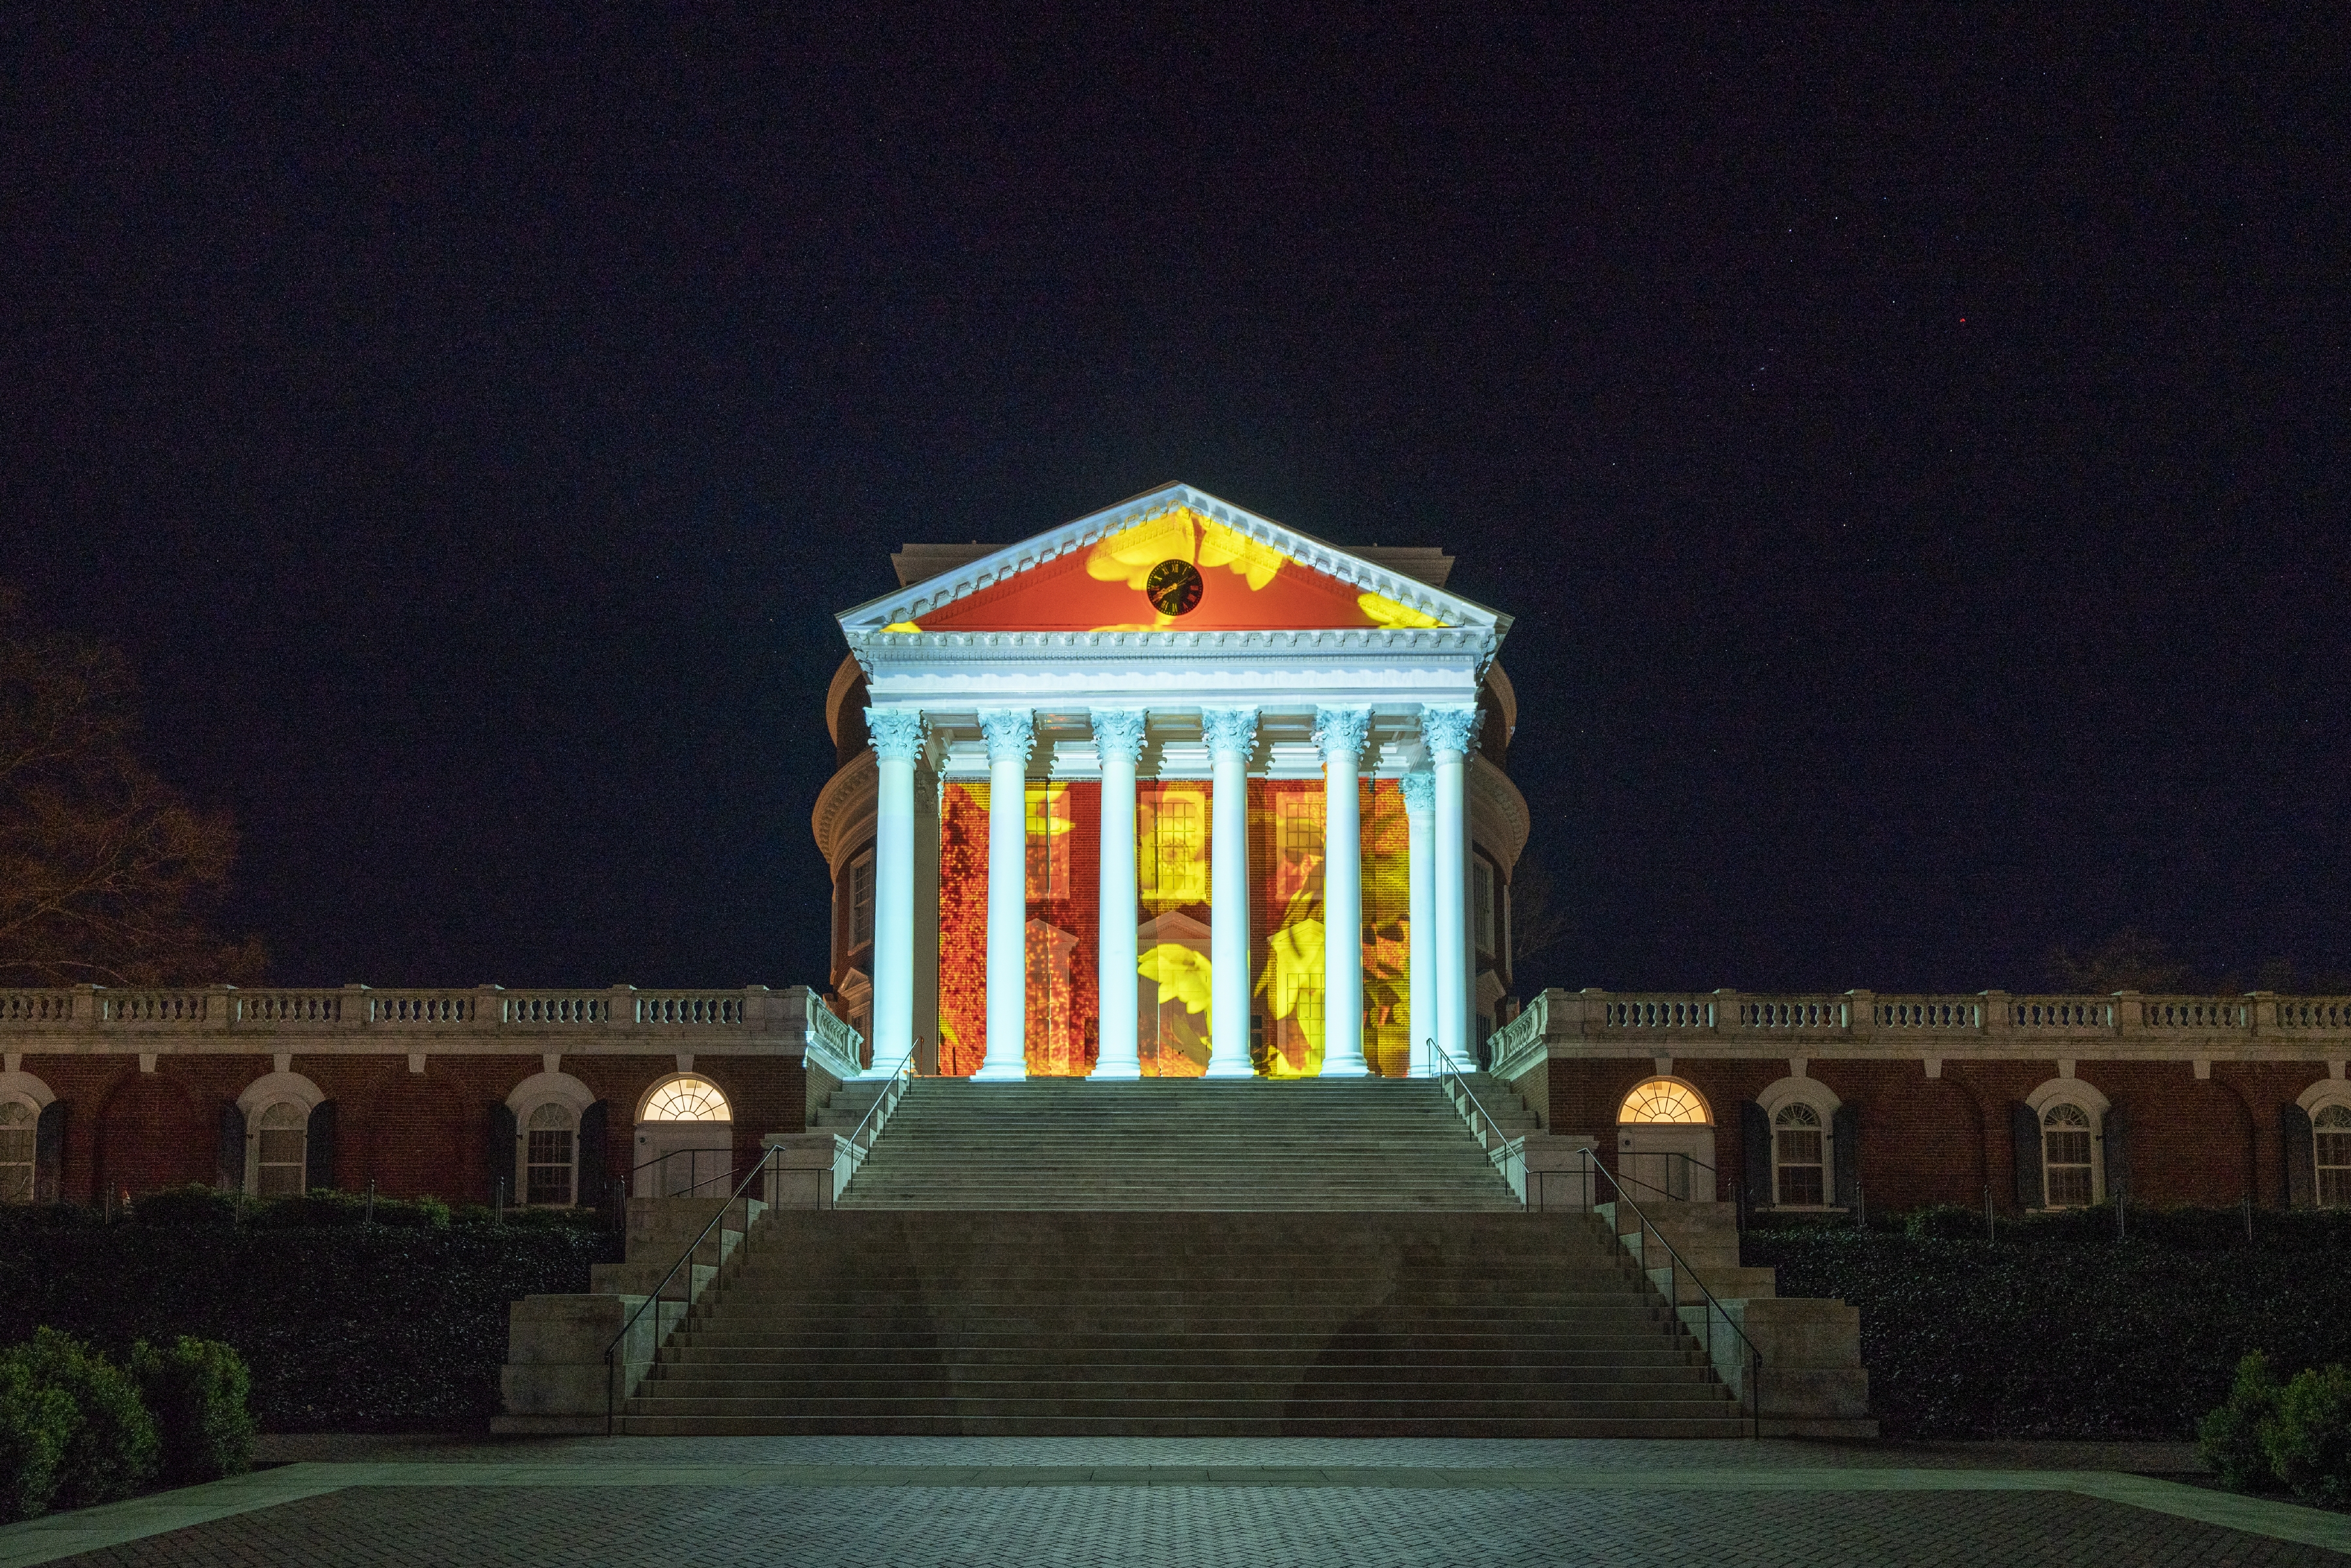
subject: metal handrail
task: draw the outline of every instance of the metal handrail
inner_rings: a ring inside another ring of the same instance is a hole
[[[690,1197],[705,1186],[730,1179],[734,1170],[733,1160],[734,1149],[730,1146],[672,1150],[632,1168],[630,1175],[629,1196]],[[695,1180],[681,1192],[673,1193],[663,1190],[658,1177],[652,1193],[639,1194],[636,1177],[646,1169],[663,1166],[678,1155],[694,1156],[705,1153],[728,1155],[728,1163],[725,1170],[711,1177]]]
[[[846,1137],[852,1159],[851,1180],[857,1175],[898,1102],[911,1086],[914,1059],[923,1043],[918,1038],[897,1068],[893,1071],[888,1084],[859,1124]],[[871,1134],[867,1133],[868,1124],[872,1124]],[[866,1139],[862,1147],[858,1142],[861,1137]]]
[[[1710,1195],[1717,1191],[1717,1168],[1698,1160],[1695,1156],[1673,1151],[1636,1150],[1634,1154],[1642,1158],[1655,1158],[1678,1162],[1687,1173],[1704,1172],[1706,1178],[1702,1189]],[[1619,1175],[1618,1181],[1653,1192],[1655,1196],[1668,1201],[1691,1201],[1687,1197],[1677,1197],[1669,1187],[1661,1187],[1635,1176]],[[1701,1190],[1699,1183],[1692,1176],[1687,1183],[1692,1192]]]
[[[656,1305],[664,1299],[664,1292],[681,1268],[685,1267],[750,1186],[765,1172],[779,1150],[770,1146],[734,1192],[722,1205],[704,1229],[636,1310],[631,1313],[620,1331],[605,1347],[604,1359],[607,1369],[607,1436],[611,1435],[614,1417],[613,1385],[617,1375],[614,1354],[648,1307]],[[690,1276],[685,1304],[689,1315],[694,1305]]]
[[[1481,1103],[1465,1082],[1458,1082],[1454,1086],[1487,1125],[1483,1131],[1465,1114],[1465,1120],[1484,1138],[1486,1130],[1489,1130],[1498,1143],[1508,1143],[1510,1139],[1499,1122]],[[1448,1051],[1432,1039],[1427,1041],[1432,1056],[1443,1063],[1437,1075],[1441,1079],[1448,1077],[1458,1081],[1465,1079],[1467,1071]],[[1461,1110],[1458,1101],[1455,1109]],[[1448,1099],[1452,1091],[1447,1088]]]
[[[1615,1189],[1617,1199],[1633,1211],[1645,1239],[1654,1235],[1669,1255],[1667,1304],[1676,1322],[1680,1323],[1678,1272],[1687,1270],[1705,1301],[1707,1331],[1705,1347],[1709,1366],[1713,1365],[1712,1322],[1717,1313],[1747,1348],[1749,1361],[1746,1390],[1751,1434],[1760,1437],[1760,1370],[1763,1360],[1754,1342],[1733,1322],[1695,1269],[1687,1263],[1668,1239],[1646,1217],[1617,1180],[1597,1158],[1594,1149],[1578,1150],[1588,1168]],[[1623,1250],[1622,1235],[1611,1223],[1612,1240]],[[1645,1271],[1649,1267],[1646,1241],[1641,1265]]]

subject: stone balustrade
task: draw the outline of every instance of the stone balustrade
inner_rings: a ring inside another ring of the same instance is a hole
[[[668,1050],[814,1050],[833,1061],[836,1074],[855,1072],[863,1040],[809,988],[643,989],[626,986],[591,989],[308,988],[111,988],[87,986],[0,990],[0,1040],[11,1053],[80,1052],[91,1051],[204,1051],[301,1049],[381,1051],[642,1050],[657,1039]]]
[[[2351,998],[2284,997],[2259,991],[2235,996],[2159,996],[2124,991],[2105,995],[2014,995],[1995,989],[1970,995],[1883,995],[1865,990],[1826,995],[1754,994],[1727,989],[1697,993],[1618,993],[1592,989],[1544,991],[1488,1040],[1489,1059],[1501,1073],[1547,1054],[1560,1054],[1619,1043],[1663,1055],[1682,1045],[1714,1054],[1761,1046],[1776,1056],[1792,1043],[1865,1046],[1874,1053],[1938,1046],[1959,1055],[1971,1046],[2086,1055],[2109,1051],[2206,1054],[2239,1048],[2304,1055],[2338,1053],[2351,1044]]]

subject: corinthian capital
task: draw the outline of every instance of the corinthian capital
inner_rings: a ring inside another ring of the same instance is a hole
[[[1480,710],[1474,705],[1425,706],[1422,711],[1423,736],[1432,755],[1448,752],[1465,757],[1475,744],[1481,716]]]
[[[1096,708],[1090,710],[1091,725],[1099,758],[1119,757],[1130,763],[1138,759],[1144,742],[1147,712],[1141,709]]]
[[[865,711],[870,742],[879,758],[894,760],[914,760],[921,755],[926,728],[923,714],[915,707],[870,707]]]
[[[1202,712],[1204,734],[1212,755],[1223,752],[1238,752],[1246,756],[1255,750],[1259,711],[1253,706],[1204,708]]]
[[[1408,816],[1418,817],[1433,812],[1435,804],[1435,778],[1432,772],[1418,771],[1403,774],[1399,782]]]
[[[1012,761],[1026,765],[1034,747],[1033,715],[1029,709],[982,709],[978,717],[991,763]]]
[[[1317,707],[1313,738],[1325,758],[1340,756],[1360,757],[1367,738],[1371,712],[1368,706],[1349,707]]]

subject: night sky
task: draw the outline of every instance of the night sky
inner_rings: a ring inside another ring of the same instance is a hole
[[[2031,988],[2051,950],[2139,926],[2211,974],[2351,971],[2351,30],[2340,7],[1979,13],[1941,5],[1833,8],[1808,19],[1636,7],[1612,22],[1292,5],[1145,26],[1119,10],[1001,26],[964,7],[891,27],[853,6],[740,26],[590,7],[405,9],[402,26],[204,8],[18,7],[0,44],[0,568],[49,626],[118,642],[142,674],[151,757],[196,801],[232,808],[246,837],[229,925],[265,934],[287,983],[822,984],[825,881],[808,816],[832,763],[821,697],[842,651],[831,613],[886,590],[900,541],[1016,538],[1176,478],[1331,540],[1446,547],[1458,590],[1519,618],[1502,654],[1522,703],[1512,765],[1573,928],[1520,986]]]

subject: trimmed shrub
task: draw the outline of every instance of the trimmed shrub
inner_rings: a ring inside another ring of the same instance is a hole
[[[2199,1419],[2227,1398],[2233,1371],[2249,1350],[2266,1349],[2274,1365],[2308,1366],[2351,1360],[2351,1271],[2322,1250],[2296,1250],[2270,1239],[2251,1249],[2241,1245],[2222,1251],[2139,1241],[2138,1211],[2133,1210],[2133,1241],[2116,1245],[2108,1228],[2064,1247],[2011,1239],[2022,1227],[2002,1219],[2000,1241],[1916,1239],[1880,1232],[1748,1232],[1742,1249],[1746,1264],[1778,1267],[1780,1295],[1840,1298],[1857,1308],[1873,1403],[1889,1436],[1955,1437],[2192,1438]]]
[[[142,1339],[134,1345],[130,1364],[162,1439],[161,1475],[165,1484],[177,1485],[214,1479],[249,1470],[256,1426],[249,1407],[250,1377],[241,1356],[225,1343],[183,1335],[167,1347],[159,1348]]]
[[[499,1370],[506,1358],[509,1303],[526,1294],[585,1292],[592,1263],[621,1259],[621,1239],[598,1229],[355,1227],[323,1229],[173,1229],[135,1225],[0,1231],[0,1343],[31,1334],[35,1324],[65,1321],[111,1354],[126,1354],[140,1337],[163,1345],[185,1333],[233,1345],[250,1372],[252,1411],[265,1432],[393,1430],[449,1431],[481,1426],[500,1409]]]
[[[2228,1400],[2207,1415],[2197,1427],[2199,1453],[2225,1487],[2252,1493],[2270,1490],[2277,1483],[2266,1439],[2266,1429],[2275,1424],[2281,1388],[2263,1353],[2255,1350],[2240,1360]]]
[[[59,1389],[36,1384],[17,1356],[0,1356],[0,1524],[33,1517],[47,1511],[58,1486],[60,1464],[80,1422],[80,1415],[70,1396]]]
[[[1959,1206],[1942,1205],[1925,1207],[1910,1212],[1902,1221],[1902,1233],[1913,1239],[1959,1240],[1984,1239],[1987,1234],[1985,1218],[1981,1212]]]
[[[183,1228],[227,1228],[238,1222],[238,1200],[235,1196],[198,1183],[146,1195],[135,1201],[131,1216],[139,1224]]]
[[[152,1482],[158,1466],[159,1440],[155,1426],[131,1378],[120,1369],[68,1335],[45,1326],[36,1332],[30,1343],[6,1353],[33,1388],[57,1391],[70,1399],[80,1417],[60,1453],[53,1506],[62,1509],[89,1506],[132,1495]]]
[[[2298,1373],[2277,1396],[2274,1418],[2262,1428],[2262,1444],[2277,1480],[2305,1500],[2338,1505],[2351,1500],[2351,1371],[2338,1364]]]

